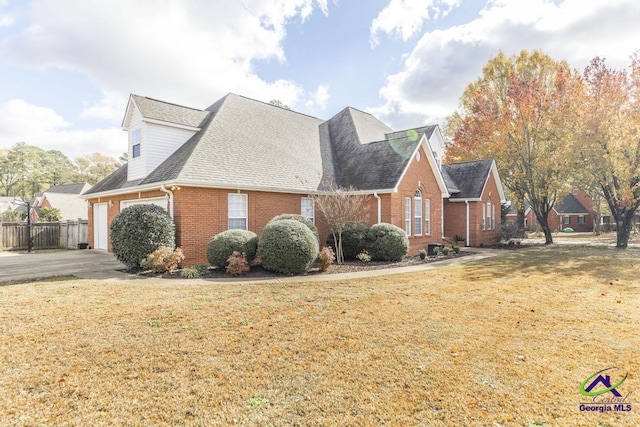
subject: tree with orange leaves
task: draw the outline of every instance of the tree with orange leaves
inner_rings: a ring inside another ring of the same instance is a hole
[[[628,70],[615,70],[607,67],[603,58],[595,57],[585,69],[583,75],[584,89],[575,100],[578,128],[575,134],[574,145],[579,153],[576,170],[583,172],[582,179],[601,191],[601,194],[608,205],[616,224],[617,239],[616,248],[626,248],[633,225],[633,220],[640,203],[640,59],[637,52],[631,58],[631,64]]]
[[[566,62],[559,62],[539,51],[530,52],[524,51],[509,58],[502,53],[489,60],[483,69],[483,75],[465,89],[460,101],[460,109],[448,119],[447,131],[452,140],[446,154],[447,161],[461,161],[485,158],[495,159],[503,182],[515,199],[522,222],[525,202],[530,205],[544,233],[546,244],[554,242],[547,218],[559,197],[565,193],[571,172],[570,151],[566,121],[571,111],[571,101],[579,84],[579,75],[571,70]]]

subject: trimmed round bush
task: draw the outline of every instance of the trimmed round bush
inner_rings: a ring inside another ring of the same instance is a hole
[[[374,261],[399,261],[407,254],[409,246],[409,242],[405,231],[394,225],[386,223],[372,225],[367,234],[367,244],[369,253]]]
[[[220,268],[224,268],[227,264],[228,258],[236,251],[240,253],[244,253],[249,264],[254,260],[257,250],[258,238],[257,234],[251,231],[245,230],[232,229],[216,234],[209,242],[206,249],[206,256],[209,263],[213,266]]]
[[[342,241],[343,255],[345,260],[355,260],[357,255],[363,250],[366,249],[366,241],[368,228],[364,223],[353,221],[348,221],[344,226],[342,236]],[[327,240],[327,245],[331,246],[335,251],[336,247],[334,240],[333,234],[329,233]]]
[[[319,234],[317,228],[310,219],[298,214],[282,214],[270,219],[269,223],[276,221],[285,220],[294,220],[300,222],[309,228],[312,232],[316,238],[319,245],[320,241]]]
[[[298,274],[306,272],[311,264],[317,257],[319,250],[319,245],[315,236],[307,226],[298,221],[290,219],[274,221],[267,224],[259,238],[258,249],[263,268],[271,271],[289,274]]]
[[[175,247],[175,225],[166,211],[159,206],[147,204],[128,206],[115,217],[110,226],[110,239],[113,252],[117,259],[130,269],[140,268],[140,264],[147,256],[163,246]]]

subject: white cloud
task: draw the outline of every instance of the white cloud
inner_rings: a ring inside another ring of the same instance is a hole
[[[319,85],[315,91],[309,94],[309,98],[305,104],[305,106],[310,110],[314,110],[317,106],[320,110],[324,110],[328,101],[330,97],[329,92],[329,85],[323,84],[324,85]]]
[[[0,148],[11,148],[16,142],[24,142],[30,145],[38,146],[46,150],[59,150],[71,159],[92,152],[99,152],[116,158],[126,151],[126,135],[119,127],[91,130],[71,130],[72,124],[66,121],[51,109],[30,104],[21,99],[14,99],[0,105]]]
[[[84,107],[79,116],[82,119],[89,119],[94,118],[116,123],[123,118],[125,106],[129,95],[113,91],[107,91],[102,93],[102,97],[99,101],[90,104],[85,102]]]
[[[586,2],[579,0],[552,1],[548,0],[496,0],[489,2],[476,18],[467,23],[445,29],[424,33],[412,51],[404,57],[403,69],[399,72],[388,76],[379,93],[385,103],[367,109],[397,128],[414,126],[422,123],[441,122],[454,111],[465,87],[481,75],[483,65],[492,57],[502,51],[508,55],[516,54],[523,50],[539,49],[558,60],[567,60],[571,66],[581,70],[595,56],[606,57],[609,66],[622,67],[627,66],[629,57],[640,45],[640,33],[636,30],[640,17],[640,10],[634,0],[614,0],[606,2]]]
[[[7,0],[0,0],[0,28],[4,27],[8,27],[12,26],[14,22],[14,18],[12,15],[7,13],[3,13],[1,10],[5,8],[7,4]]]
[[[196,107],[204,107],[230,91],[265,100],[277,98],[292,105],[303,100],[304,91],[293,81],[264,81],[253,72],[252,62],[259,59],[285,61],[282,45],[288,20],[307,19],[315,9],[328,14],[327,0],[245,0],[241,1],[181,0],[133,2],[126,0],[115,0],[107,2],[92,2],[68,0],[32,0],[21,14],[26,19],[21,32],[0,38],[0,60],[40,68],[50,67],[80,71],[89,76],[106,94],[121,91],[133,92]],[[107,98],[87,114],[105,114],[111,99]]]
[[[455,7],[460,6],[461,0],[391,0],[389,4],[384,8],[372,22],[370,29],[370,42],[372,47],[378,46],[379,42],[378,33],[383,33],[389,36],[400,37],[403,41],[407,41],[422,30],[423,22],[430,19],[436,20],[441,14],[445,16]]]
[[[230,91],[265,101],[276,98],[291,106],[305,102],[308,97],[299,83],[287,80],[264,81],[253,71],[253,60],[286,61],[282,45],[286,33],[286,24],[292,20],[306,20],[315,11],[328,14],[327,0],[152,0],[141,2],[122,0],[90,2],[78,0],[32,0],[12,5],[12,15],[3,14],[8,0],[0,0],[0,25],[14,23],[12,32],[0,33],[0,63],[16,67],[26,66],[38,70],[72,70],[88,78],[102,93],[101,100],[85,102],[76,118],[95,123],[95,118],[110,123],[109,128],[90,131],[77,130],[54,111],[16,100],[1,105],[0,143],[10,146],[18,140],[47,149],[59,149],[71,157],[96,151],[116,157],[126,150],[126,135],[118,129],[130,92],[198,108],[205,108]],[[322,96],[314,94],[320,102]]]

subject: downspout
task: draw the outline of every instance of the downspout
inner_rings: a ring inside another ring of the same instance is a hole
[[[168,194],[169,198],[169,214],[171,219],[173,220],[174,218],[174,199],[173,197],[174,195],[172,191],[165,188],[164,184],[161,184],[160,189],[163,192]]]
[[[374,196],[377,200],[377,223],[380,224],[381,222],[381,199],[377,192],[374,192]]]
[[[470,245],[470,208],[468,200],[465,200],[466,210],[466,246],[469,247]]]

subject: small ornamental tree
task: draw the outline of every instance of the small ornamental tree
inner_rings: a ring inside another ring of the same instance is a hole
[[[139,268],[142,260],[162,246],[175,247],[175,225],[165,210],[157,205],[144,205],[134,205],[126,208],[113,219],[110,228],[110,238],[113,252],[117,259],[130,269]]]
[[[314,202],[324,217],[331,231],[332,236],[335,243],[335,251],[336,261],[339,265],[344,263],[343,242],[343,234],[346,223],[353,221],[366,220],[367,206],[369,197],[358,194],[351,189],[343,188],[329,183],[323,193],[312,195]]]
[[[368,228],[365,224],[355,221],[350,221],[345,223],[342,233],[342,242],[343,256],[345,260],[355,260],[357,255],[364,249],[366,248],[366,239]],[[333,233],[329,233],[327,240],[328,245],[335,249],[336,247]]]
[[[300,222],[288,219],[271,222],[263,229],[259,239],[258,248],[262,265],[266,270],[290,274],[298,274],[306,272],[316,258],[319,251],[318,241],[309,228]]]

